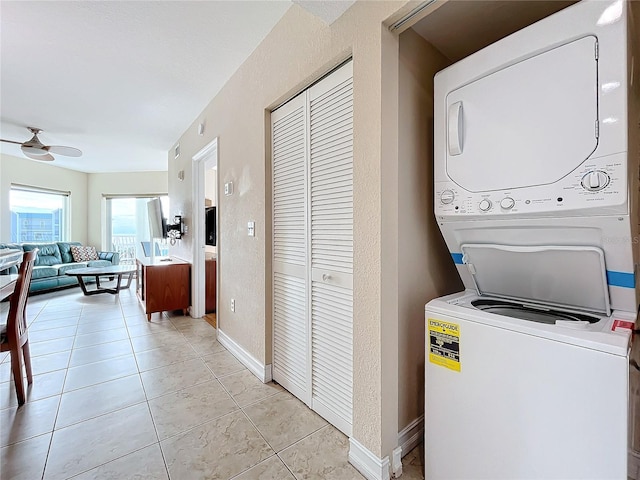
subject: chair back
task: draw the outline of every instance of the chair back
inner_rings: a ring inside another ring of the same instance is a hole
[[[9,312],[7,320],[7,336],[9,345],[21,345],[23,336],[27,335],[26,310],[27,300],[33,269],[38,250],[37,248],[28,252],[24,253],[22,262],[19,269],[18,276],[13,294],[11,295]]]

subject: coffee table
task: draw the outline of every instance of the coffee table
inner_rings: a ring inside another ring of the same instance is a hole
[[[104,267],[84,267],[75,269],[71,269],[65,272],[66,275],[76,277],[83,292],[86,296],[104,293],[118,294],[121,289],[129,288],[131,284],[132,278],[136,271],[136,265],[113,265]],[[100,277],[117,277],[117,282],[115,288],[105,288],[100,285]],[[95,277],[96,281],[96,289],[92,290],[87,290],[83,277]],[[122,278],[125,274],[128,276],[126,285],[122,286]]]

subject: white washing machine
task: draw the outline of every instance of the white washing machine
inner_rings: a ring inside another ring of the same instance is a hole
[[[426,362],[425,447],[425,479],[587,479],[627,479],[628,380],[629,374],[628,354],[630,330],[623,326],[634,323],[636,317],[625,313],[597,316],[547,310],[477,295],[476,291],[467,291],[430,302],[426,310],[428,358]]]
[[[569,7],[490,46],[438,73],[434,81],[434,145],[435,217],[466,289],[462,293],[433,300],[426,305],[425,432],[425,476],[429,479],[628,478],[627,449],[633,426],[629,424],[629,350],[638,308],[637,258],[640,91],[634,50],[639,42],[632,25],[629,2],[588,0]]]

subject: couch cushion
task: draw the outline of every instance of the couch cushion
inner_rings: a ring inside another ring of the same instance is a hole
[[[78,280],[74,277],[60,276],[56,276],[54,277],[47,277],[36,279],[32,279],[29,290],[30,292],[51,290],[57,288],[61,286],[72,285],[76,285]]]
[[[79,246],[83,245],[79,242],[56,242],[60,250],[62,261],[61,263],[70,263],[74,261],[71,251],[71,246]]]
[[[89,246],[71,246],[71,253],[75,262],[81,262],[94,260],[98,260],[98,256],[95,247]]]
[[[106,252],[102,251],[97,253],[100,260],[105,260],[114,265],[120,264],[119,263],[119,253],[115,252]]]
[[[94,261],[89,261],[87,266],[90,267],[101,267],[112,266],[112,262],[105,260],[92,260]]]
[[[36,279],[48,277],[54,277],[58,275],[58,269],[52,266],[34,266],[32,275],[32,279]]]
[[[27,244],[23,244],[23,250],[27,252],[35,249],[39,249],[34,266],[48,266],[63,263],[61,257],[60,250],[57,243],[28,244]]]
[[[74,262],[72,263],[66,263],[53,266],[58,269],[58,275],[63,276],[61,275],[65,275],[65,272],[69,270],[87,267],[88,266],[87,262]]]

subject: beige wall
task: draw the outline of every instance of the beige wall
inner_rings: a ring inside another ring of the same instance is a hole
[[[414,31],[409,29],[400,36],[399,87],[399,155],[400,161],[398,177],[399,192],[398,211],[398,250],[399,366],[398,370],[399,414],[398,422],[401,430],[424,412],[424,393],[425,331],[424,304],[436,297],[464,289],[435,220],[433,212],[433,77],[435,73],[448,65],[449,61]]]
[[[59,167],[47,162],[43,162],[1,154],[0,159],[0,241],[5,242],[10,241],[11,232],[9,196],[12,183],[63,191],[70,191],[70,224],[71,228],[69,240],[87,243],[87,174]]]
[[[378,456],[385,457],[396,446],[398,429],[421,413],[421,382],[415,362],[423,362],[424,346],[423,305],[433,296],[460,288],[451,261],[432,219],[430,139],[428,130],[431,105],[429,75],[443,64],[443,58],[410,33],[403,48],[406,58],[399,58],[399,39],[382,24],[407,2],[358,2],[330,27],[294,5],[179,140],[182,154],[175,160],[169,151],[169,193],[174,207],[184,211],[188,225],[191,219],[192,156],[215,138],[219,137],[218,183],[234,182],[234,195],[219,197],[219,260],[220,278],[218,316],[220,329],[262,363],[271,363],[270,180],[269,111],[351,56],[354,62],[354,388],[353,437]],[[182,258],[192,259],[192,240],[188,235],[171,250]],[[256,221],[256,238],[246,236],[246,222]],[[204,136],[198,136],[197,128],[202,121],[208,126]],[[230,313],[229,300],[236,299],[236,313]],[[176,180],[178,170],[185,170],[185,181]],[[409,88],[398,104],[399,89]],[[398,385],[408,390],[399,394]],[[402,137],[397,133],[400,120]],[[417,58],[426,52],[426,60]]]
[[[399,231],[398,226],[399,188],[398,179],[400,158],[398,149],[399,111],[398,99],[399,93],[399,45],[397,37],[383,27],[380,49],[384,67],[378,74],[381,79],[381,94],[380,130],[385,133],[380,138],[381,163],[377,173],[381,197],[379,202],[380,242],[380,287],[377,293],[380,304],[380,358],[378,364],[380,371],[380,407],[382,411],[380,428],[381,436],[381,451],[388,456],[397,445],[399,427],[397,414],[399,406],[398,377],[399,372],[398,313],[398,254]],[[354,239],[365,239],[366,232],[360,231],[358,236],[354,235]],[[366,417],[362,416],[358,421],[365,421]]]
[[[160,195],[167,195],[167,172],[151,172],[98,173],[87,174],[88,194],[88,211],[87,236],[89,244],[102,248],[109,248],[105,245],[106,233],[103,228],[106,219],[104,195],[137,195],[141,194]],[[170,219],[175,213],[172,207]]]

